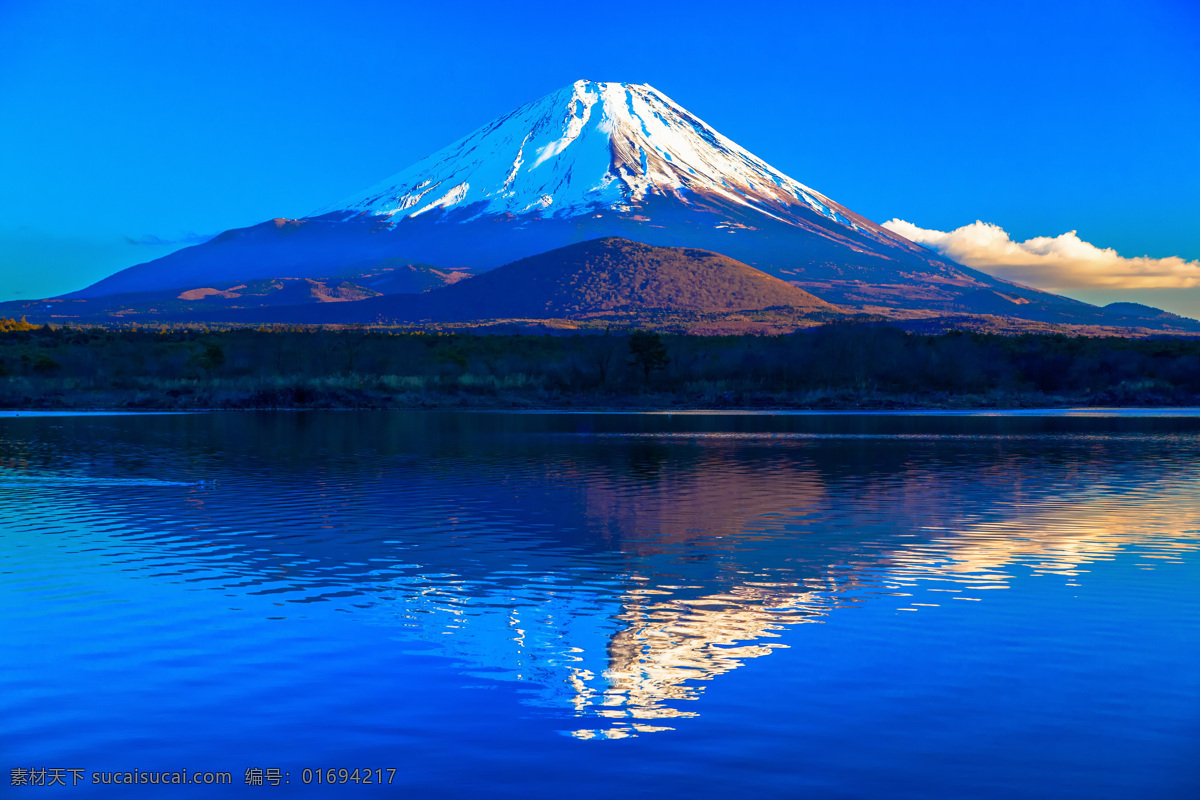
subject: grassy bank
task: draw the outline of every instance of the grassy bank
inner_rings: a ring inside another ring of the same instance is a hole
[[[835,324],[784,336],[692,336],[609,334],[582,336],[514,336],[315,329],[174,330],[0,329],[0,407],[15,409],[123,408],[168,409],[214,408],[585,407],[995,408],[1078,405],[1200,405],[1200,340],[1167,338],[1138,340],[1041,335],[1005,336],[956,332],[933,336],[911,334],[883,325]]]

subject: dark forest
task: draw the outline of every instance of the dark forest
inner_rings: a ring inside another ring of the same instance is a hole
[[[1190,405],[1200,403],[1200,339],[1172,337],[1132,339],[1032,334],[1015,336],[962,332],[927,335],[908,333],[885,324],[835,323],[782,336],[695,336],[626,331],[585,335],[511,335],[320,328],[198,329],[114,329],[35,326],[0,320],[0,407],[12,409],[95,408],[156,408],[607,407],[955,408],[1084,405]]]

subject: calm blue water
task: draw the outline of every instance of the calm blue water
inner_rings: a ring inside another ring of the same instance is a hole
[[[382,412],[0,417],[0,794],[9,794],[13,768],[82,769],[78,787],[35,790],[78,797],[251,796],[713,797],[755,793],[765,797],[1058,798],[1200,798],[1200,415],[668,415]],[[94,771],[230,771],[232,787],[92,786]],[[304,785],[304,769],[395,770],[390,786]],[[246,787],[249,768],[280,770],[280,787]]]

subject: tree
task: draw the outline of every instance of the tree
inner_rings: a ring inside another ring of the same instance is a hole
[[[27,322],[23,315],[20,320],[5,318],[0,318],[0,331],[4,332],[11,331],[30,331],[35,330],[37,326]]]
[[[203,369],[210,374],[214,373],[226,361],[224,350],[217,344],[211,343],[206,345],[203,351],[193,357],[196,365]]]
[[[632,332],[629,342],[629,349],[631,356],[631,362],[642,367],[645,380],[648,384],[651,371],[664,369],[670,360],[665,345],[657,332],[643,331]]]
[[[45,353],[41,353],[34,358],[32,362],[32,369],[39,374],[44,374],[62,369],[61,365]]]
[[[613,357],[617,354],[617,348],[608,329],[601,335],[588,336],[585,340],[585,350],[587,361],[597,370],[599,386],[605,386]]]

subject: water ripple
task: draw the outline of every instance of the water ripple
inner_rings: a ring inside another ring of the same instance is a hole
[[[316,418],[220,415],[118,420],[5,420],[0,432],[0,595],[18,613],[15,641],[46,646],[73,667],[50,667],[40,658],[4,660],[2,677],[23,689],[0,703],[8,736],[82,754],[157,733],[156,714],[105,737],[95,726],[135,693],[187,690],[217,707],[261,704],[284,692],[309,691],[326,714],[335,694],[356,710],[344,724],[380,732],[367,699],[331,687],[354,676],[380,691],[382,652],[407,665],[410,652],[435,653],[455,666],[431,666],[420,678],[432,687],[453,674],[464,692],[481,680],[517,685],[533,719],[546,715],[572,739],[619,739],[674,731],[704,716],[709,689],[815,640],[801,632],[887,611],[947,643],[967,638],[973,616],[1032,614],[1046,580],[1073,592],[1118,585],[1126,595],[1103,598],[1108,619],[1161,595],[1177,603],[1200,540],[1199,437],[1189,429],[1070,431],[979,431],[733,430],[645,430],[641,417],[617,431],[586,417],[553,431],[536,417],[482,419],[398,414]],[[1070,646],[1086,658],[1139,633],[1131,626],[1082,630]],[[81,670],[107,676],[109,700],[80,703]],[[168,701],[178,716],[204,718],[191,700]],[[349,650],[343,639],[389,642],[372,653]],[[294,699],[279,712],[307,719],[313,709]],[[1151,585],[1129,576],[1150,571],[1162,575]],[[133,676],[156,676],[139,690]]]

